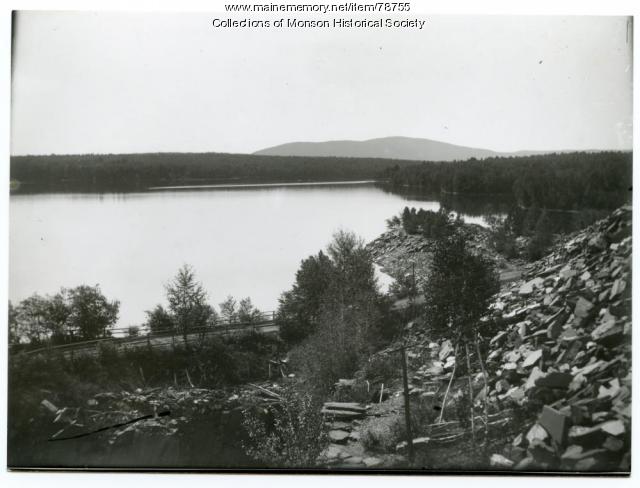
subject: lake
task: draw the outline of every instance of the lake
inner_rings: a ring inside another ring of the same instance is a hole
[[[437,211],[440,206],[437,200],[422,200],[417,197],[389,192],[370,182],[280,185],[218,186],[208,188],[169,188],[137,193],[63,193],[15,194],[10,196],[10,299],[14,304],[34,293],[53,294],[63,287],[99,284],[106,297],[121,301],[119,328],[145,322],[145,312],[159,303],[165,304],[164,286],[184,263],[192,265],[198,278],[208,291],[210,303],[217,305],[230,294],[238,299],[249,296],[257,307],[265,311],[276,309],[280,294],[291,287],[301,260],[327,246],[333,233],[340,229],[353,231],[368,242],[386,230],[385,221],[408,205]],[[483,223],[482,216],[466,217],[467,222]]]

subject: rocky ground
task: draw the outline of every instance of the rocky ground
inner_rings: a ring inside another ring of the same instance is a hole
[[[593,472],[628,472],[630,468],[631,378],[631,208],[624,207],[586,229],[562,239],[545,258],[526,266],[523,280],[504,285],[483,322],[498,331],[485,343],[487,382],[476,360],[471,377],[476,413],[474,432],[478,442],[484,442],[484,403],[486,398],[490,433],[480,457],[463,459],[460,465],[451,464],[456,454],[468,449],[472,431],[465,419],[456,415],[455,406],[465,394],[469,378],[459,378],[453,382],[445,407],[446,414],[435,422],[422,426],[414,442],[422,455],[423,468]],[[428,400],[438,409],[456,364],[463,356],[456,356],[452,342],[431,339],[418,321],[406,325],[405,341],[409,344],[410,397]],[[399,248],[411,248],[413,253],[428,252],[413,236],[402,236],[397,244],[383,236],[373,247],[392,256],[387,260],[378,253],[377,258],[391,264],[400,253]],[[398,453],[405,454],[406,443],[396,446]],[[395,345],[377,355],[392,355]],[[397,383],[391,399],[400,394]]]
[[[631,420],[631,208],[624,207],[584,230],[561,239],[546,257],[523,268],[523,280],[505,281],[483,322],[492,332],[483,343],[486,377],[476,358],[470,376],[451,378],[462,357],[450,341],[432,338],[419,320],[406,324],[403,342],[407,345],[411,406],[420,415],[412,429],[417,460],[410,466],[407,459],[407,445],[398,434],[398,422],[403,420],[404,401],[400,376],[385,385],[366,383],[367,399],[324,405],[330,444],[321,457],[322,467],[349,469],[397,468],[596,472],[628,472],[630,468]],[[230,420],[248,406],[278,401],[278,386],[272,382],[229,390],[210,390],[194,388],[162,388],[100,393],[86,400],[86,405],[58,406],[44,399],[41,408],[49,416],[47,437],[62,439],[111,425],[115,427],[94,434],[114,447],[130,445],[133,438],[183,437],[188,440],[191,431],[207,431],[192,419],[210,418],[212,426],[237,425]],[[396,277],[412,271],[407,268],[407,255],[419,266],[428,266],[430,244],[420,237],[406,235],[394,228],[369,245],[377,261]],[[461,407],[471,380],[475,403],[473,431]],[[395,358],[398,343],[372,356],[371,361]],[[476,228],[472,242],[483,252],[488,234]],[[343,389],[363,387],[362,377],[340,381]],[[210,452],[203,462],[213,464]],[[147,414],[151,417],[127,423]],[[450,382],[451,386],[447,399],[443,401]],[[225,447],[217,446],[220,457]]]
[[[375,262],[380,266],[382,271],[392,277],[398,282],[411,283],[415,275],[416,287],[421,288],[425,283],[428,273],[432,254],[433,240],[426,238],[419,234],[409,234],[403,230],[402,225],[395,225],[372,241],[366,246],[372,255]],[[512,281],[519,278],[521,274],[522,260],[508,260],[494,250],[491,241],[490,230],[475,224],[465,224],[462,231],[466,234],[469,247],[474,251],[489,257],[495,262],[500,272],[501,282]]]
[[[244,409],[263,408],[280,401],[280,385],[270,381],[238,387],[214,389],[176,386],[100,392],[87,398],[84,403],[70,406],[56,405],[45,397],[41,402],[41,415],[35,422],[28,449],[35,457],[18,455],[16,459],[26,459],[24,465],[60,465],[77,468],[77,464],[98,467],[167,468],[178,467],[201,468],[224,467],[256,467],[240,447]]]

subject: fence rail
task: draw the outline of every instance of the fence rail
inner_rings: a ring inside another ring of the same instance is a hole
[[[20,345],[10,345],[10,354],[30,354],[60,351],[64,353],[68,351],[97,350],[100,344],[110,343],[117,347],[139,347],[145,345],[152,347],[163,347],[172,346],[175,339],[185,342],[183,332],[174,329],[166,328],[135,336],[115,337],[111,336],[89,340],[69,342],[64,344],[48,345],[32,349],[25,348]],[[275,311],[261,312],[261,316],[245,322],[230,320],[219,322],[212,326],[193,328],[189,329],[186,336],[186,343],[194,343],[205,337],[213,335],[225,335],[243,331],[270,332],[277,332],[279,328],[275,324]],[[129,327],[112,328],[109,332],[129,332]],[[163,339],[172,339],[170,343],[162,342]]]

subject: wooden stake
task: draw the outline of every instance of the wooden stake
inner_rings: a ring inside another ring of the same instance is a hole
[[[380,404],[382,401],[384,389],[384,383],[382,383],[381,386],[379,401]]]
[[[473,389],[472,385],[471,372],[469,353],[468,346],[468,342],[465,338],[465,350],[467,369],[468,386],[469,392],[470,414],[471,421],[472,441],[472,445],[474,449],[476,445],[475,438],[474,406]]]
[[[452,371],[450,380],[447,387],[441,406],[441,410],[439,418],[437,423],[441,423],[442,421],[445,410],[446,402],[450,389],[454,379],[457,366],[457,357],[459,342],[457,342],[454,352],[454,357],[456,360]]]
[[[478,336],[476,333],[475,340],[476,350],[481,369],[483,374],[484,390],[484,412],[485,434],[485,438],[483,444],[486,446],[488,442],[489,435],[488,412],[488,383],[487,372],[481,355],[478,338]]]
[[[407,437],[407,443],[409,458],[409,462],[412,464],[414,460],[413,437],[411,426],[410,409],[410,404],[408,382],[407,365],[405,349],[403,345],[400,349],[402,358],[402,368],[403,378],[404,396],[405,418]]]
[[[187,369],[185,369],[185,373],[189,384],[191,387],[192,388],[194,388],[194,386],[192,382]]]

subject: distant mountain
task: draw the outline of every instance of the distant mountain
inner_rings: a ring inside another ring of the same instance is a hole
[[[427,139],[403,137],[386,137],[360,141],[344,140],[320,142],[294,142],[280,145],[260,150],[253,154],[260,155],[289,156],[326,157],[383,158],[426,161],[445,161],[464,160],[474,157],[479,159],[498,156],[521,156],[546,153],[551,151],[522,151],[510,153],[503,153],[485,149],[462,146]]]

